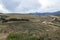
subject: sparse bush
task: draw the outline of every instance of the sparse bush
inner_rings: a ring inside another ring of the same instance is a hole
[[[2,23],[7,22],[7,19],[6,18],[10,16],[0,15],[0,20]]]
[[[48,38],[48,36],[37,36],[36,34],[32,33],[23,33],[19,32],[21,33],[13,33],[8,36],[6,40],[50,40],[52,39]]]
[[[54,26],[59,26],[60,24],[60,19],[57,18],[53,21],[52,22],[56,25]]]

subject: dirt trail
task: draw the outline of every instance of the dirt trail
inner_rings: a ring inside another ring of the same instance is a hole
[[[0,40],[5,40],[8,35],[9,34],[5,34],[3,33],[1,34],[0,35]]]

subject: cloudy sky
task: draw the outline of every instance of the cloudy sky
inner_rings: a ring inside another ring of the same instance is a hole
[[[10,12],[15,13],[27,13],[40,12],[51,12],[60,11],[60,0],[0,0],[0,12],[5,13],[12,13]]]

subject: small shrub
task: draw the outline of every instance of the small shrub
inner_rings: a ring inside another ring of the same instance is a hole
[[[37,35],[33,33],[13,33],[9,35],[6,40],[50,40],[47,35],[46,37],[44,36],[40,37],[42,36],[37,37]]]

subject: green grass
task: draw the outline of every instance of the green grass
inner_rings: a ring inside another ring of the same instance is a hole
[[[31,33],[27,32],[26,33],[20,32],[16,33],[12,33],[9,35],[8,36],[6,40],[52,40],[47,36],[49,35],[45,35],[39,36],[41,35],[36,35],[35,33]]]
[[[56,19],[57,20],[51,21],[55,24],[53,25],[60,26],[60,20]]]

